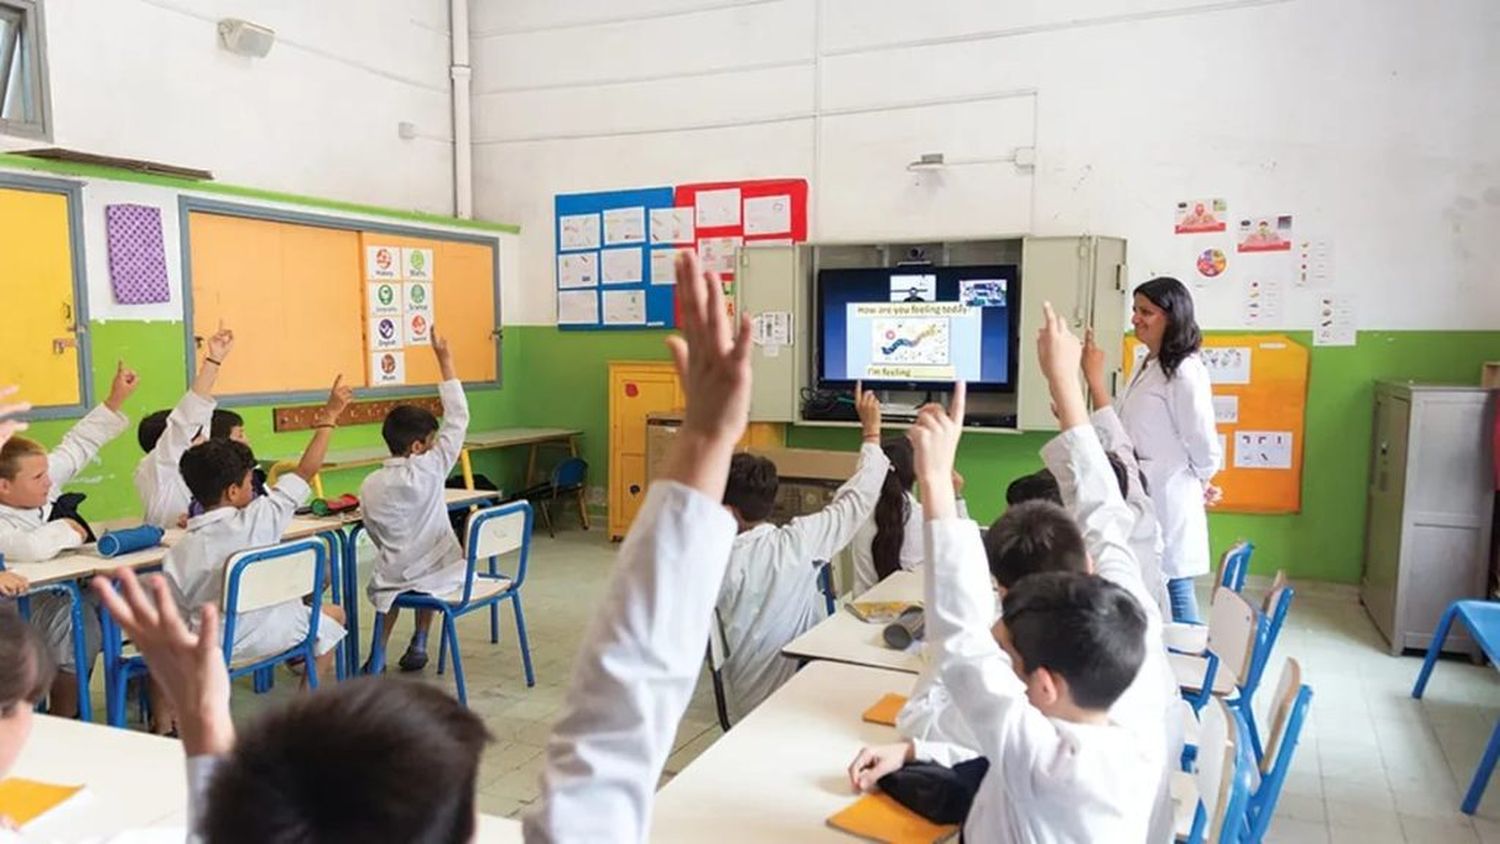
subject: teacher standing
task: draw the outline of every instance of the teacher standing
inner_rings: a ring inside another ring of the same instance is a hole
[[[1198,355],[1202,342],[1189,290],[1176,278],[1158,277],[1135,289],[1131,320],[1137,338],[1149,352],[1143,364],[1137,367],[1118,404],[1118,413],[1136,449],[1162,531],[1163,550],[1161,563],[1175,622],[1196,622],[1200,620],[1193,580],[1209,571],[1210,551],[1205,507],[1217,501],[1220,491],[1210,483],[1222,464],[1222,449],[1217,435],[1208,371]]]

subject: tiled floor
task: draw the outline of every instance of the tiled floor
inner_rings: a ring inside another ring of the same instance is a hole
[[[1460,813],[1457,805],[1500,712],[1500,677],[1493,668],[1447,659],[1438,667],[1424,700],[1415,702],[1408,694],[1420,662],[1416,656],[1393,658],[1350,591],[1304,583],[1291,611],[1277,652],[1300,659],[1305,681],[1315,689],[1312,710],[1269,840],[1280,842],[1500,842],[1500,783],[1493,785],[1474,819]],[[460,623],[471,706],[485,718],[496,738],[483,763],[479,789],[481,811],[515,816],[537,797],[542,748],[569,681],[571,660],[612,571],[615,549],[598,528],[586,533],[574,529],[536,540],[524,594],[537,680],[535,688],[525,688],[509,610],[502,611],[502,642],[490,646],[485,615],[477,613]],[[710,687],[703,679],[678,733],[667,774],[680,770],[719,736]],[[235,690],[236,714],[242,717],[293,692],[295,683],[284,674],[271,694],[255,697],[247,687]],[[1278,658],[1266,673],[1260,703],[1273,692],[1282,667]],[[408,634],[409,621],[399,626],[393,644],[398,654]],[[451,689],[451,677],[437,677],[431,665],[424,678]]]

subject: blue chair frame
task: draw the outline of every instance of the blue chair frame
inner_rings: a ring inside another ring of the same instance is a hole
[[[29,598],[38,594],[50,592],[65,595],[70,601],[71,628],[78,692],[78,719],[84,721],[93,721],[92,701],[89,690],[89,679],[93,665],[87,663],[87,649],[83,611],[85,606],[81,590],[75,581],[63,581],[55,583],[32,586],[26,594],[17,599],[17,607],[23,619],[30,620],[31,610]],[[0,560],[0,570],[4,570],[3,560]]]
[[[1240,713],[1245,720],[1251,746],[1257,762],[1263,758],[1264,751],[1253,711],[1252,700],[1260,685],[1295,595],[1295,590],[1286,583],[1281,601],[1267,612],[1262,612],[1257,628],[1255,644],[1247,680],[1228,703]]]
[[[438,674],[444,674],[447,656],[451,650],[458,701],[467,706],[467,695],[456,625],[456,619],[474,611],[487,608],[490,613],[491,644],[499,642],[499,606],[502,601],[510,601],[515,615],[518,639],[527,686],[532,687],[535,681],[520,594],[526,575],[534,524],[534,511],[528,501],[519,500],[480,510],[471,516],[467,524],[466,561],[466,578],[461,599],[456,603],[444,602],[440,597],[418,592],[404,592],[395,598],[392,608],[432,609],[441,615],[443,626],[439,650]],[[518,512],[525,514],[515,578],[508,578],[498,570],[498,556],[488,556],[487,572],[477,572],[479,536],[484,524],[495,519],[509,517]],[[372,674],[384,670],[386,654],[382,642],[385,613],[377,613],[373,623],[370,668]],[[475,600],[472,595],[475,581],[509,579],[508,586],[495,593]]]
[[[227,593],[224,604],[222,652],[231,680],[250,674],[256,674],[299,657],[303,659],[309,689],[317,689],[316,644],[321,610],[324,578],[329,566],[330,543],[320,536],[285,543],[241,553],[227,572]],[[245,572],[252,565],[310,551],[314,554],[315,562],[311,591],[310,614],[307,634],[301,642],[281,652],[235,668],[232,657],[235,630],[239,620],[238,602],[240,586]]]
[[[1299,686],[1281,737],[1281,742],[1274,761],[1269,770],[1263,770],[1259,785],[1250,793],[1247,805],[1246,819],[1248,828],[1246,841],[1257,844],[1263,840],[1272,823],[1274,812],[1291,765],[1313,694],[1312,688],[1304,684]]]
[[[1229,706],[1228,711],[1237,739],[1234,769],[1225,774],[1231,778],[1230,797],[1226,804],[1218,839],[1214,844],[1239,844],[1245,834],[1251,797],[1252,772],[1254,763],[1249,750],[1245,720],[1237,710]],[[1200,800],[1189,835],[1185,840],[1185,844],[1208,844],[1208,816],[1200,794]]]
[[[1248,576],[1251,560],[1255,547],[1253,543],[1247,540],[1241,540],[1227,551],[1224,556],[1220,574],[1220,585],[1237,593],[1242,592]]]
[[[1418,699],[1422,697],[1440,652],[1455,619],[1461,620],[1475,642],[1480,646],[1491,665],[1500,668],[1500,602],[1472,599],[1463,599],[1452,602],[1445,610],[1436,627],[1421,669],[1412,692],[1412,697]],[[1475,813],[1500,755],[1500,719],[1496,724],[1461,805],[1462,812],[1471,815]]]

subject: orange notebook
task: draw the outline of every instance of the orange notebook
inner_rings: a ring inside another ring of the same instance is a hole
[[[956,825],[941,825],[933,823],[908,810],[884,793],[876,792],[863,796],[844,809],[828,818],[828,825],[868,840],[890,844],[932,844],[955,835],[960,828]]]
[[[873,705],[863,712],[862,721],[890,726],[895,726],[898,713],[907,701],[907,697],[893,693],[888,693],[881,698]]]
[[[67,801],[83,789],[82,785],[72,786],[59,785],[14,777],[0,781],[0,815],[8,817],[20,827]]]

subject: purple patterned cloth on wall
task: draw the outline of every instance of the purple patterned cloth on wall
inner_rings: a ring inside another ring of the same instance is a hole
[[[167,273],[160,208],[133,204],[113,204],[105,207],[110,278],[116,301],[121,304],[141,304],[170,302],[170,288]]]

